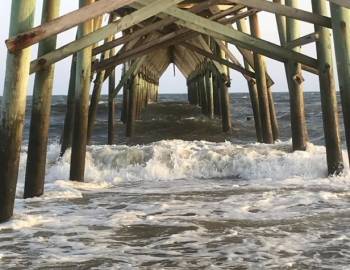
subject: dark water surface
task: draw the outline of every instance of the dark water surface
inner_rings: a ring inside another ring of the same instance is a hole
[[[231,95],[231,102],[232,106],[231,110],[234,128],[237,132],[234,133],[235,136],[229,136],[228,139],[237,141],[241,140],[243,143],[255,141],[254,122],[246,119],[253,119],[249,96],[247,93],[236,93]],[[171,129],[173,124],[171,120],[176,120],[183,121],[184,126],[187,124],[192,125],[201,121],[204,128],[209,122],[209,125],[216,125],[220,123],[210,122],[200,114],[200,109],[196,110],[185,108],[179,106],[174,108],[170,113],[166,108],[158,108],[152,111],[151,117],[153,117],[157,129],[161,125],[167,125],[167,128]],[[305,92],[305,102],[308,130],[311,142],[317,144],[324,144],[321,106],[319,93],[313,92]],[[280,127],[281,140],[287,140],[291,137],[289,107],[289,93],[274,93],[277,115]],[[66,96],[54,96],[52,103],[52,118],[50,130],[50,138],[51,142],[59,141],[63,127],[64,117],[66,106]],[[103,96],[99,106],[96,126],[93,137],[93,144],[105,144],[107,141],[107,109],[108,111],[107,97]],[[160,96],[160,102],[177,103],[187,102],[187,94],[165,94]],[[125,127],[119,122],[116,129],[118,132],[117,138],[117,143],[126,143],[125,132]],[[26,142],[29,134],[30,112],[31,97],[29,97],[26,118],[26,126],[24,136]],[[341,132],[344,142],[344,136],[341,111],[341,107],[339,103],[340,123]],[[121,100],[121,96],[118,96],[117,114],[120,118]],[[152,142],[158,139],[148,135],[147,142]],[[149,115],[143,117],[147,120],[152,120]],[[146,126],[152,125],[152,121],[147,121]],[[222,134],[218,134],[218,140],[222,140]],[[196,117],[198,121],[192,121],[191,117]],[[201,132],[200,136],[206,136],[206,132]],[[138,133],[143,133],[142,127]],[[167,132],[170,133],[175,131],[173,130]],[[211,136],[211,140],[216,140]],[[178,138],[175,134],[174,138]]]
[[[161,95],[161,104],[150,105],[143,114],[143,121],[137,121],[135,138],[129,140],[124,137],[124,128],[118,121],[117,130],[117,145],[106,146],[107,134],[107,104],[105,98],[100,104],[96,129],[93,136],[94,145],[88,147],[86,162],[86,183],[67,182],[69,172],[70,150],[58,161],[60,135],[62,131],[65,108],[65,97],[55,96],[53,102],[47,165],[45,194],[42,198],[22,200],[29,120],[26,118],[25,141],[21,155],[20,172],[14,220],[0,225],[0,269],[350,269],[350,175],[347,163],[345,175],[327,179],[320,99],[318,93],[306,93],[306,111],[310,143],[306,152],[291,152],[288,93],[276,93],[275,98],[282,140],[274,145],[256,144],[249,98],[248,94],[234,94],[232,109],[234,128],[231,134],[222,134],[219,119],[209,120],[200,114],[199,108],[185,105],[186,95]]]

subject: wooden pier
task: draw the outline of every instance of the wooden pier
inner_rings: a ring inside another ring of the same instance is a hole
[[[289,89],[293,150],[305,150],[308,138],[305,116],[303,84],[303,72],[310,72],[319,77],[328,170],[330,176],[343,173],[343,164],[337,111],[336,87],[339,83],[348,151],[350,154],[350,0],[311,0],[312,12],[299,9],[301,0],[87,0],[79,0],[79,9],[67,14],[60,14],[61,0],[44,0],[41,25],[33,29],[33,22],[36,5],[36,0],[12,0],[10,36],[6,43],[8,50],[6,77],[1,108],[0,147],[0,223],[9,220],[13,215],[29,75],[35,73],[35,77],[24,198],[43,195],[49,122],[55,63],[68,57],[72,57],[66,114],[62,139],[61,156],[71,146],[71,161],[70,180],[84,181],[86,147],[90,142],[103,83],[108,81],[109,97],[108,130],[108,144],[115,143],[115,98],[123,89],[122,115],[121,119],[125,126],[126,135],[130,137],[135,134],[135,120],[140,119],[143,110],[149,103],[158,101],[159,79],[172,62],[187,80],[188,102],[201,108],[201,113],[210,118],[218,117],[222,120],[222,132],[230,132],[232,125],[228,90],[234,79],[230,76],[229,68],[240,72],[247,81],[255,123],[257,141],[271,144],[279,138],[279,131],[273,99],[273,74],[268,74],[265,57],[283,62]],[[259,14],[263,11],[275,14],[280,41],[280,45],[266,41],[260,30]],[[76,39],[58,48],[56,44],[57,35],[78,25]],[[317,50],[317,60],[302,53],[301,46],[315,42]],[[314,33],[301,37],[300,22],[307,22],[314,25]],[[242,64],[230,50],[228,44],[235,46],[243,57]],[[39,44],[38,59],[31,59],[31,46]],[[115,68],[123,64],[123,70],[120,81],[116,83]],[[336,64],[340,81],[336,82],[335,69]],[[332,47],[335,47],[336,59],[332,59]]]

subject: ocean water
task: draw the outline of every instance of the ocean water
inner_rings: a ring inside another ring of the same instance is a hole
[[[47,164],[45,195],[39,198],[22,200],[28,130],[28,116],[22,151],[15,214],[13,220],[0,225],[0,269],[350,269],[350,174],[345,147],[343,152],[346,169],[341,177],[327,177],[327,172],[319,94],[315,93],[306,93],[306,108],[310,142],[306,152],[291,152],[288,94],[276,93],[275,98],[282,139],[273,146],[254,143],[254,124],[247,94],[233,94],[232,99],[232,115],[234,126],[233,134],[221,135],[219,121],[207,119],[200,114],[198,109],[184,105],[186,95],[161,95],[161,105],[151,105],[151,112],[145,111],[143,121],[138,123],[135,139],[130,141],[124,137],[122,124],[117,125],[118,145],[106,146],[106,101],[101,102],[92,145],[88,147],[86,161],[86,183],[68,182],[70,151],[66,152],[62,159],[58,159],[60,147],[58,141],[62,129],[65,97],[54,97]]]

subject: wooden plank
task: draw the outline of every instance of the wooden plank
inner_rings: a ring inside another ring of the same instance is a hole
[[[302,58],[310,64],[305,63],[305,65],[309,67],[316,68],[317,66],[317,60],[299,53],[296,53],[269,42],[258,39],[254,39],[254,38],[248,35],[244,35],[239,39],[243,40],[247,39],[248,36],[251,44],[250,49],[253,50],[255,49],[255,43],[266,43],[264,45],[271,48],[264,50],[266,55],[277,60],[281,61],[285,61],[287,59],[282,55],[288,56],[289,53],[295,56],[289,56],[294,59]],[[197,17],[192,17],[195,22],[196,18],[197,18],[203,22],[210,22],[209,20],[195,15],[189,12],[185,11],[175,8],[170,8],[164,12],[172,16],[175,14],[171,13],[174,11],[182,12],[182,15],[186,14],[190,16],[192,15]],[[279,50],[279,49],[286,52],[281,52],[281,57],[277,58],[275,54],[275,50]],[[196,31],[203,26],[203,23],[197,23],[197,27],[192,26],[194,31]],[[231,40],[228,33],[226,37],[227,41],[237,45],[238,41],[232,42],[232,38]],[[217,23],[212,27],[212,30],[215,29],[215,25],[217,25],[223,29],[226,28],[222,25]],[[192,28],[188,26],[188,23],[179,21],[178,23],[182,24],[183,26]],[[242,36],[240,32],[233,29],[231,29],[231,32],[236,32],[236,35]],[[208,34],[208,31],[198,31],[204,34]],[[222,35],[219,35],[219,39],[225,40]],[[143,0],[146,4],[151,0]],[[265,54],[261,50],[260,53]],[[135,0],[138,2],[141,0]],[[233,35],[235,34],[230,34]]]
[[[167,19],[153,23],[142,28],[130,34],[121,37],[93,49],[93,55],[96,55],[105,51],[126,43],[132,40],[137,38],[148,34],[151,32],[161,28],[173,22],[176,19],[168,17]]]
[[[348,0],[327,0],[329,1],[340,6],[345,7],[349,9],[350,9],[350,1]]]
[[[71,12],[58,18],[15,36],[8,39],[6,42],[7,47],[10,52],[14,52],[23,49],[41,41],[51,36],[56,35],[62,32],[80,24],[86,21],[86,20],[94,18],[105,13],[111,12],[126,5],[130,4],[135,0],[99,0],[99,1],[81,8],[77,10]]]
[[[120,32],[136,24],[153,16],[178,3],[182,0],[154,0],[149,5],[126,16],[121,19],[84,36],[79,39],[68,44],[37,59],[31,62],[31,66],[30,73],[33,73],[52,64],[69,56],[74,53],[92,45],[118,32]]]
[[[212,36],[218,39],[224,40],[240,47],[248,49],[280,61],[286,61],[288,58],[312,67],[316,67],[318,63],[316,59],[290,50],[279,46],[270,42],[259,39],[226,26],[183,10],[174,7],[165,10],[165,12],[172,16],[177,17],[180,21],[178,24],[203,34]]]
[[[243,60],[249,64],[253,71],[254,71],[254,59],[252,54],[250,51],[238,48],[239,52],[242,54]],[[228,57],[230,58],[233,63],[240,64],[239,62],[230,51],[223,43],[222,41],[216,40],[217,44],[219,45],[222,50],[224,50]],[[268,87],[272,87],[270,86],[274,85],[274,82],[268,73],[266,72],[267,83]],[[246,76],[245,79],[249,80],[247,81],[251,80],[251,78]]]
[[[132,76],[136,75],[139,69],[146,59],[146,56],[143,56],[139,59],[138,59],[135,61],[133,63],[127,71],[122,77],[116,88],[114,90],[112,94],[111,96],[110,94],[110,99],[114,99],[117,95],[128,79]]]
[[[185,73],[186,74],[186,78],[188,78],[192,70],[190,66],[185,60],[182,56],[181,58],[181,52],[179,52],[179,47],[177,46],[175,46],[174,52],[175,58],[175,62],[179,68],[181,72],[182,69],[184,74]]]
[[[256,8],[261,10],[288,17],[307,22],[324,27],[331,28],[331,20],[328,16],[323,16],[299,9],[283,5],[277,3],[273,3],[265,0],[228,0],[229,2],[237,4],[242,4],[252,8]]]
[[[254,9],[248,9],[248,10],[244,12],[240,12],[234,16],[226,18],[224,18],[217,21],[221,23],[222,24],[232,24],[242,19],[253,15],[255,14],[260,10]]]
[[[103,52],[104,51],[120,45],[139,37],[148,34],[153,31],[160,29],[176,21],[176,18],[174,18],[166,15],[164,16],[159,16],[164,19],[145,26],[141,28],[141,29],[110,42],[107,43],[93,49],[93,55],[95,55]],[[191,12],[198,13],[202,11],[208,7],[209,6],[214,4],[218,2],[220,0],[212,0],[204,3],[199,4],[190,9]],[[145,6],[137,3],[136,3],[132,5],[131,6],[139,9]]]
[[[292,49],[317,41],[319,37],[319,34],[317,33],[313,33],[306,35],[302,37],[295,39],[291,41],[289,41],[283,46],[289,49]]]
[[[100,63],[97,63],[94,67],[95,70],[104,69],[110,68],[123,62],[151,52],[155,50],[176,44],[181,43],[182,41],[190,39],[200,35],[198,32],[192,31],[188,29],[180,29],[175,32],[170,33],[162,37],[151,42],[145,44],[138,48],[135,48],[129,51],[126,51],[123,55],[119,55],[113,58],[107,60]],[[168,15],[164,14],[157,15],[162,18],[167,18]],[[137,7],[141,7],[143,5],[137,5],[136,2],[133,6]],[[217,15],[213,15],[210,19],[218,17]]]
[[[227,60],[213,54],[209,52],[190,43],[186,42],[181,44],[180,45],[185,47],[208,58],[214,60],[214,61],[227,66],[251,78],[255,78],[255,73],[247,70],[239,65],[233,63]]]
[[[185,40],[192,37],[192,33],[186,29],[181,29],[166,35],[159,38],[155,38],[155,39],[143,45],[127,51],[120,55],[113,57],[101,62],[94,65],[94,70],[97,71],[101,69],[106,69],[112,66],[120,64],[128,60],[130,60],[151,52],[152,51],[172,45]]]
[[[198,39],[200,47],[204,48],[203,49],[211,54],[213,54],[211,48],[210,48],[208,43],[205,41],[203,36],[201,35],[199,35]],[[211,61],[216,68],[217,70],[221,74],[225,74],[226,72],[223,66],[219,63],[211,60]],[[226,79],[228,79],[227,77]]]

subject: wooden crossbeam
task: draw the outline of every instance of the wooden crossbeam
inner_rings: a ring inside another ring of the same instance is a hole
[[[317,41],[319,37],[319,34],[317,33],[312,33],[307,35],[306,35],[302,37],[291,41],[284,45],[286,46],[283,46],[289,49],[292,49],[296,47],[302,46],[313,42]]]
[[[329,1],[343,7],[349,8],[350,10],[350,1],[348,0],[327,0]]]
[[[128,60],[133,59],[144,54],[150,53],[152,51],[169,46],[173,45],[178,44],[183,41],[193,38],[199,35],[199,33],[188,29],[181,29],[166,35],[162,37],[132,50],[126,52],[121,56],[116,56],[106,60],[100,63],[95,64],[93,68],[96,72],[100,69],[106,69],[112,67],[121,63]],[[138,3],[134,3],[132,6],[136,8],[143,8],[141,7],[146,4],[144,2],[142,6]],[[163,14],[159,14],[158,16],[165,19],[169,17],[169,15]],[[210,21],[214,18],[222,18],[218,14],[211,16]],[[237,5],[237,11],[241,9],[241,7]],[[240,16],[237,20],[241,18]]]
[[[306,11],[302,10],[276,3],[271,2],[264,0],[227,0],[232,3],[245,5],[252,8],[256,8],[265,11],[273,13],[279,15],[281,15],[296,19],[307,22],[324,27],[331,28],[331,20],[329,17],[323,16]]]
[[[174,61],[176,65],[184,76],[187,79],[191,72],[191,68],[183,61],[184,59],[178,55],[178,47],[176,46],[174,46]]]
[[[230,18],[225,18],[219,21],[221,23],[226,25],[227,24],[232,24],[237,21],[250,16],[253,15],[259,11],[258,9],[250,9],[244,12],[240,12],[234,16],[233,16]]]
[[[173,21],[170,17],[167,21],[163,20],[164,21],[159,21],[146,26],[145,27],[130,34],[125,35],[112,41],[97,47],[92,51],[93,55],[96,55],[128,42],[139,37],[141,37],[150,33],[151,32],[161,28],[165,26]]]
[[[124,62],[149,53],[152,51],[173,45],[185,40],[191,38],[192,33],[186,29],[179,29],[179,30],[155,39],[145,44],[132,49],[125,52],[122,55],[113,57],[110,58],[95,64],[92,69],[96,71],[103,69],[106,69],[112,66],[114,66]]]
[[[114,90],[112,94],[109,98],[112,99],[114,99],[118,94],[121,89],[125,84],[126,82],[131,76],[136,74],[144,62],[146,58],[146,56],[144,56],[139,59],[135,60],[128,70],[127,71],[122,77],[116,88]]]
[[[215,20],[223,18],[229,15],[235,14],[235,13],[244,8],[246,7],[243,5],[237,5],[235,6],[234,6],[224,11],[219,12],[215,14],[212,18],[212,20]]]
[[[255,70],[255,65],[253,55],[251,51],[237,47],[237,49],[241,54],[243,58],[252,69]],[[234,57],[228,48],[224,45],[222,41],[218,41],[217,39],[217,42],[220,47],[228,56],[231,60],[232,61],[234,60],[232,60]],[[271,77],[266,70],[266,74],[267,82],[268,86],[270,87],[275,84]]]
[[[115,56],[121,55],[122,54],[127,50],[131,49],[143,42],[143,41],[140,37],[135,39],[134,39],[130,41],[121,48]],[[105,76],[105,80],[109,77],[117,65],[114,65],[107,69],[106,68]]]
[[[238,46],[244,48],[257,52],[280,61],[285,61],[289,57],[295,59],[306,66],[314,68],[317,66],[317,60],[311,57],[298,53],[292,51],[269,42],[259,39],[257,39],[251,36],[230,28],[218,23],[212,22],[209,20],[193,14],[187,11],[181,10],[173,6],[165,11],[168,15],[176,17],[179,19],[180,13],[183,20],[179,20],[177,23],[183,26],[206,35],[214,35],[214,38],[221,39]],[[134,2],[146,4],[151,0],[137,0]],[[205,29],[208,25],[204,22],[208,22],[212,30]],[[222,32],[218,34],[217,28]],[[136,6],[136,3],[132,4]]]
[[[183,26],[206,35],[209,35],[217,39],[221,39],[238,46],[267,56],[279,61],[283,61],[290,59],[312,67],[317,67],[317,60],[311,57],[290,50],[267,41],[252,37],[252,36],[233,29],[221,24],[180,9],[173,7],[166,10],[164,12],[179,19],[177,23]]]
[[[175,22],[177,19],[169,16],[167,16],[161,20],[145,26],[138,30],[133,33],[129,34],[110,42],[97,47],[93,51],[93,55],[96,55],[105,51],[113,48],[129,41],[135,38],[148,34],[153,31],[158,30],[162,28]],[[198,13],[208,8],[209,6],[217,4],[221,0],[210,0],[203,3],[201,3],[190,8],[190,12]],[[132,7],[139,9],[145,6],[140,4],[134,3]]]
[[[180,46],[180,50],[182,50],[182,56],[191,66],[192,70],[196,69],[204,60],[205,58],[201,55],[199,55],[192,51],[188,50],[185,48]]]
[[[212,50],[209,45],[209,43],[205,41],[203,36],[199,34],[198,39],[199,42],[196,41],[198,40],[192,40],[191,42],[199,47],[203,48],[203,49],[212,54],[214,54]],[[222,74],[226,73],[226,71],[222,64],[217,63],[219,62],[214,61],[211,60],[212,63],[216,68],[219,73]]]
[[[52,64],[69,56],[76,52],[81,50],[110,36],[116,33],[124,30],[131,27],[136,24],[153,16],[178,3],[183,0],[155,0],[148,5],[141,9],[136,11],[129,15],[124,16],[123,18],[104,27],[100,28],[100,29],[66,45],[56,50],[44,55],[38,59],[31,62],[31,66],[30,73],[33,73]]]
[[[186,42],[181,44],[180,45],[185,47],[214,61],[227,66],[232,69],[242,73],[243,74],[250,77],[251,78],[255,78],[255,73],[247,70],[239,65],[233,63],[220,57],[213,54],[209,52],[190,43]]]
[[[109,13],[116,9],[123,7],[123,6],[131,4],[134,0],[99,0],[99,1],[83,7],[77,10],[71,12],[58,18],[41,25],[30,30],[13,37],[9,38],[6,42],[7,47],[10,52],[14,52],[23,49],[39,42],[51,36],[56,35],[62,32],[80,24],[88,20],[96,17],[105,13]]]
[[[197,64],[192,61],[191,61],[189,57],[186,57],[186,49],[180,46],[175,46],[175,54],[177,57],[179,62],[180,60],[188,69],[188,75],[191,74],[192,71],[196,69],[197,65]]]
[[[229,49],[223,42],[219,40],[215,40],[216,44],[219,45],[220,49],[225,53],[226,57],[226,58],[230,59],[231,62],[242,67],[242,66],[238,60],[232,53]],[[251,77],[243,74],[244,78],[247,80],[251,80]]]

